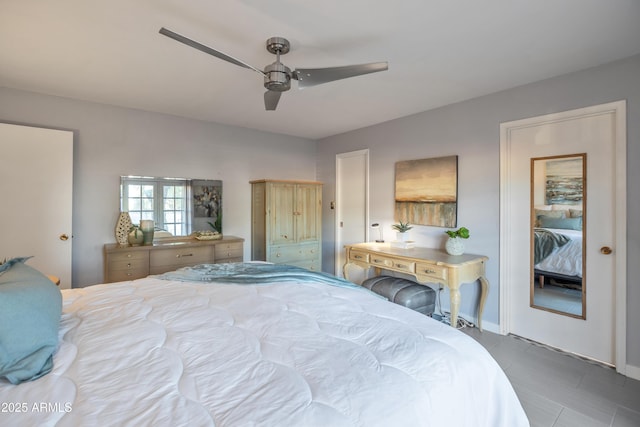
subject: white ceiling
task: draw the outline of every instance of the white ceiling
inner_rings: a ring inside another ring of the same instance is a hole
[[[595,66],[640,53],[640,0],[402,0],[394,1],[370,0],[133,0],[0,0],[0,86],[163,113],[315,139],[325,137],[558,75]],[[291,52],[281,58],[291,69],[346,65],[388,60],[390,70],[298,90],[295,81],[290,91],[283,94],[277,111],[264,111],[262,78],[258,73],[225,62],[158,34],[162,25],[261,69],[275,59],[264,47],[267,37],[282,36],[291,41]]]

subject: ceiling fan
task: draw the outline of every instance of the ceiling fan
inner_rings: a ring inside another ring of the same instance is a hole
[[[300,89],[341,79],[387,70],[388,62],[379,62],[345,66],[324,68],[299,68],[292,70],[280,62],[280,56],[290,52],[290,42],[283,37],[271,37],[266,42],[266,49],[271,53],[276,55],[276,61],[261,70],[219,51],[163,27],[159,33],[194,48],[241,67],[253,70],[264,76],[264,86],[267,90],[264,95],[265,110],[275,110],[277,106],[282,93],[290,89],[292,78],[298,81],[298,85]]]

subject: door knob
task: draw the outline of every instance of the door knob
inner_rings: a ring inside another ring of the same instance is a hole
[[[60,240],[65,241],[69,239],[69,236],[66,234],[61,234],[59,237]]]
[[[612,253],[612,249],[611,248],[607,246],[603,246],[602,248],[601,246],[600,252],[603,254],[608,255]]]

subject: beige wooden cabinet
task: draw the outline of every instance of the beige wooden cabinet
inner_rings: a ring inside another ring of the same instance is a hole
[[[252,187],[252,259],[277,263],[294,265],[317,271],[321,271],[321,224],[322,202],[322,183],[316,182],[263,180],[251,181]]]
[[[104,244],[104,282],[107,283],[130,280],[146,277],[151,274],[159,274],[182,267],[206,263],[243,262],[243,245],[244,239],[226,235],[222,240],[200,241],[194,239],[170,240],[163,242],[157,242],[148,246],[134,246],[122,247],[116,244]]]

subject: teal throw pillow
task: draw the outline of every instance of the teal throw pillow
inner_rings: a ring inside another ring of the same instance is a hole
[[[58,346],[58,333],[62,307],[62,298],[60,289],[43,274],[18,260],[0,274],[0,382],[3,378],[14,384],[34,380],[50,372],[53,367],[53,355]]]
[[[582,217],[572,218],[553,218],[544,216],[540,216],[540,227],[545,228],[561,229],[576,230],[582,230]]]

